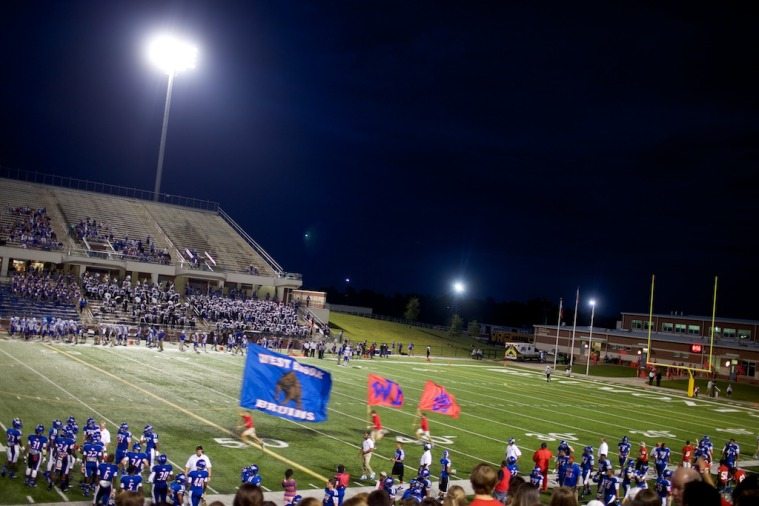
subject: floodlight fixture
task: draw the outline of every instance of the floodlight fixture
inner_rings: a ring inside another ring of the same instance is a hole
[[[454,293],[458,295],[465,293],[466,289],[466,286],[462,281],[458,280],[453,282],[452,287]]]
[[[176,73],[195,68],[197,61],[198,50],[197,47],[172,35],[166,34],[154,37],[149,43],[147,52],[150,63],[168,75],[175,75]]]

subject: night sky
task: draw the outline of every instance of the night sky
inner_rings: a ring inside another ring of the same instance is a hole
[[[468,297],[519,300],[537,297],[573,299],[578,284],[585,299],[596,296],[601,314],[647,310],[650,274],[657,273],[657,311],[710,314],[713,275],[720,275],[719,315],[758,318],[757,219],[759,215],[757,17],[716,2],[708,9],[661,7],[658,2],[318,2],[132,1],[4,2],[0,10],[0,119],[0,165],[153,190],[167,77],[146,64],[143,47],[148,36],[165,29],[191,37],[200,48],[198,68],[176,77],[162,189],[167,193],[217,201],[289,271],[303,272],[306,288],[343,287],[347,276],[355,289],[442,294],[456,277],[468,284]]]

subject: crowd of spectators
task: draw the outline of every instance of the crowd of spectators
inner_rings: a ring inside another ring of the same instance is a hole
[[[35,209],[25,206],[8,209],[13,219],[12,225],[3,228],[3,235],[7,236],[8,241],[14,243],[19,243],[26,248],[44,249],[48,250],[55,249],[60,249],[64,246],[58,240],[57,236],[51,225],[51,218],[47,213],[46,208],[39,208]]]
[[[131,239],[126,235],[122,238],[117,238],[109,225],[91,218],[87,217],[72,227],[72,232],[79,241],[97,242],[110,244],[113,250],[126,257],[142,262],[166,264],[171,264],[171,256],[166,248],[158,248],[154,240],[149,234],[144,241],[137,239]]]
[[[248,331],[290,336],[308,336],[310,332],[309,326],[299,324],[297,307],[293,305],[270,300],[229,298],[216,296],[191,295],[186,298],[191,308],[204,320],[215,323],[217,332],[224,334],[229,332]]]
[[[14,296],[25,299],[62,305],[75,303],[81,295],[77,280],[74,276],[60,273],[42,272],[31,270],[24,272],[16,273],[11,280],[11,291]]]
[[[129,275],[120,282],[117,278],[111,277],[107,274],[96,274],[87,272],[82,278],[83,289],[87,298],[100,301],[99,310],[101,315],[115,314],[124,318],[136,325],[158,325],[169,328],[194,328],[197,320],[189,304],[180,300],[180,295],[176,291],[173,283],[167,282],[161,284],[138,280],[133,286]]]

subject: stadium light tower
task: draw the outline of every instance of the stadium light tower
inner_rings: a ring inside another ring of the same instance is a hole
[[[157,68],[168,75],[168,81],[159,153],[154,191],[154,202],[159,199],[169,115],[174,78],[179,72],[195,68],[198,50],[195,46],[185,41],[180,40],[170,35],[161,35],[151,40],[148,46],[148,60]]]
[[[586,368],[586,376],[590,375],[589,374],[590,357],[592,352],[592,338],[593,328],[594,314],[596,303],[595,299],[590,299],[589,303],[591,307],[591,315],[589,336],[587,361]]]
[[[452,289],[454,294],[458,296],[464,294],[466,291],[466,286],[462,281],[458,280],[457,280],[452,283]]]

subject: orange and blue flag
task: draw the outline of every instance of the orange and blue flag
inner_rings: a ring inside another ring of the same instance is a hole
[[[374,405],[385,406],[393,408],[402,408],[404,401],[404,394],[399,384],[389,379],[373,374],[368,374],[367,405]]]
[[[440,414],[450,416],[458,419],[461,409],[454,396],[446,391],[444,387],[429,380],[426,383],[419,402],[418,409],[425,411],[429,411]]]

